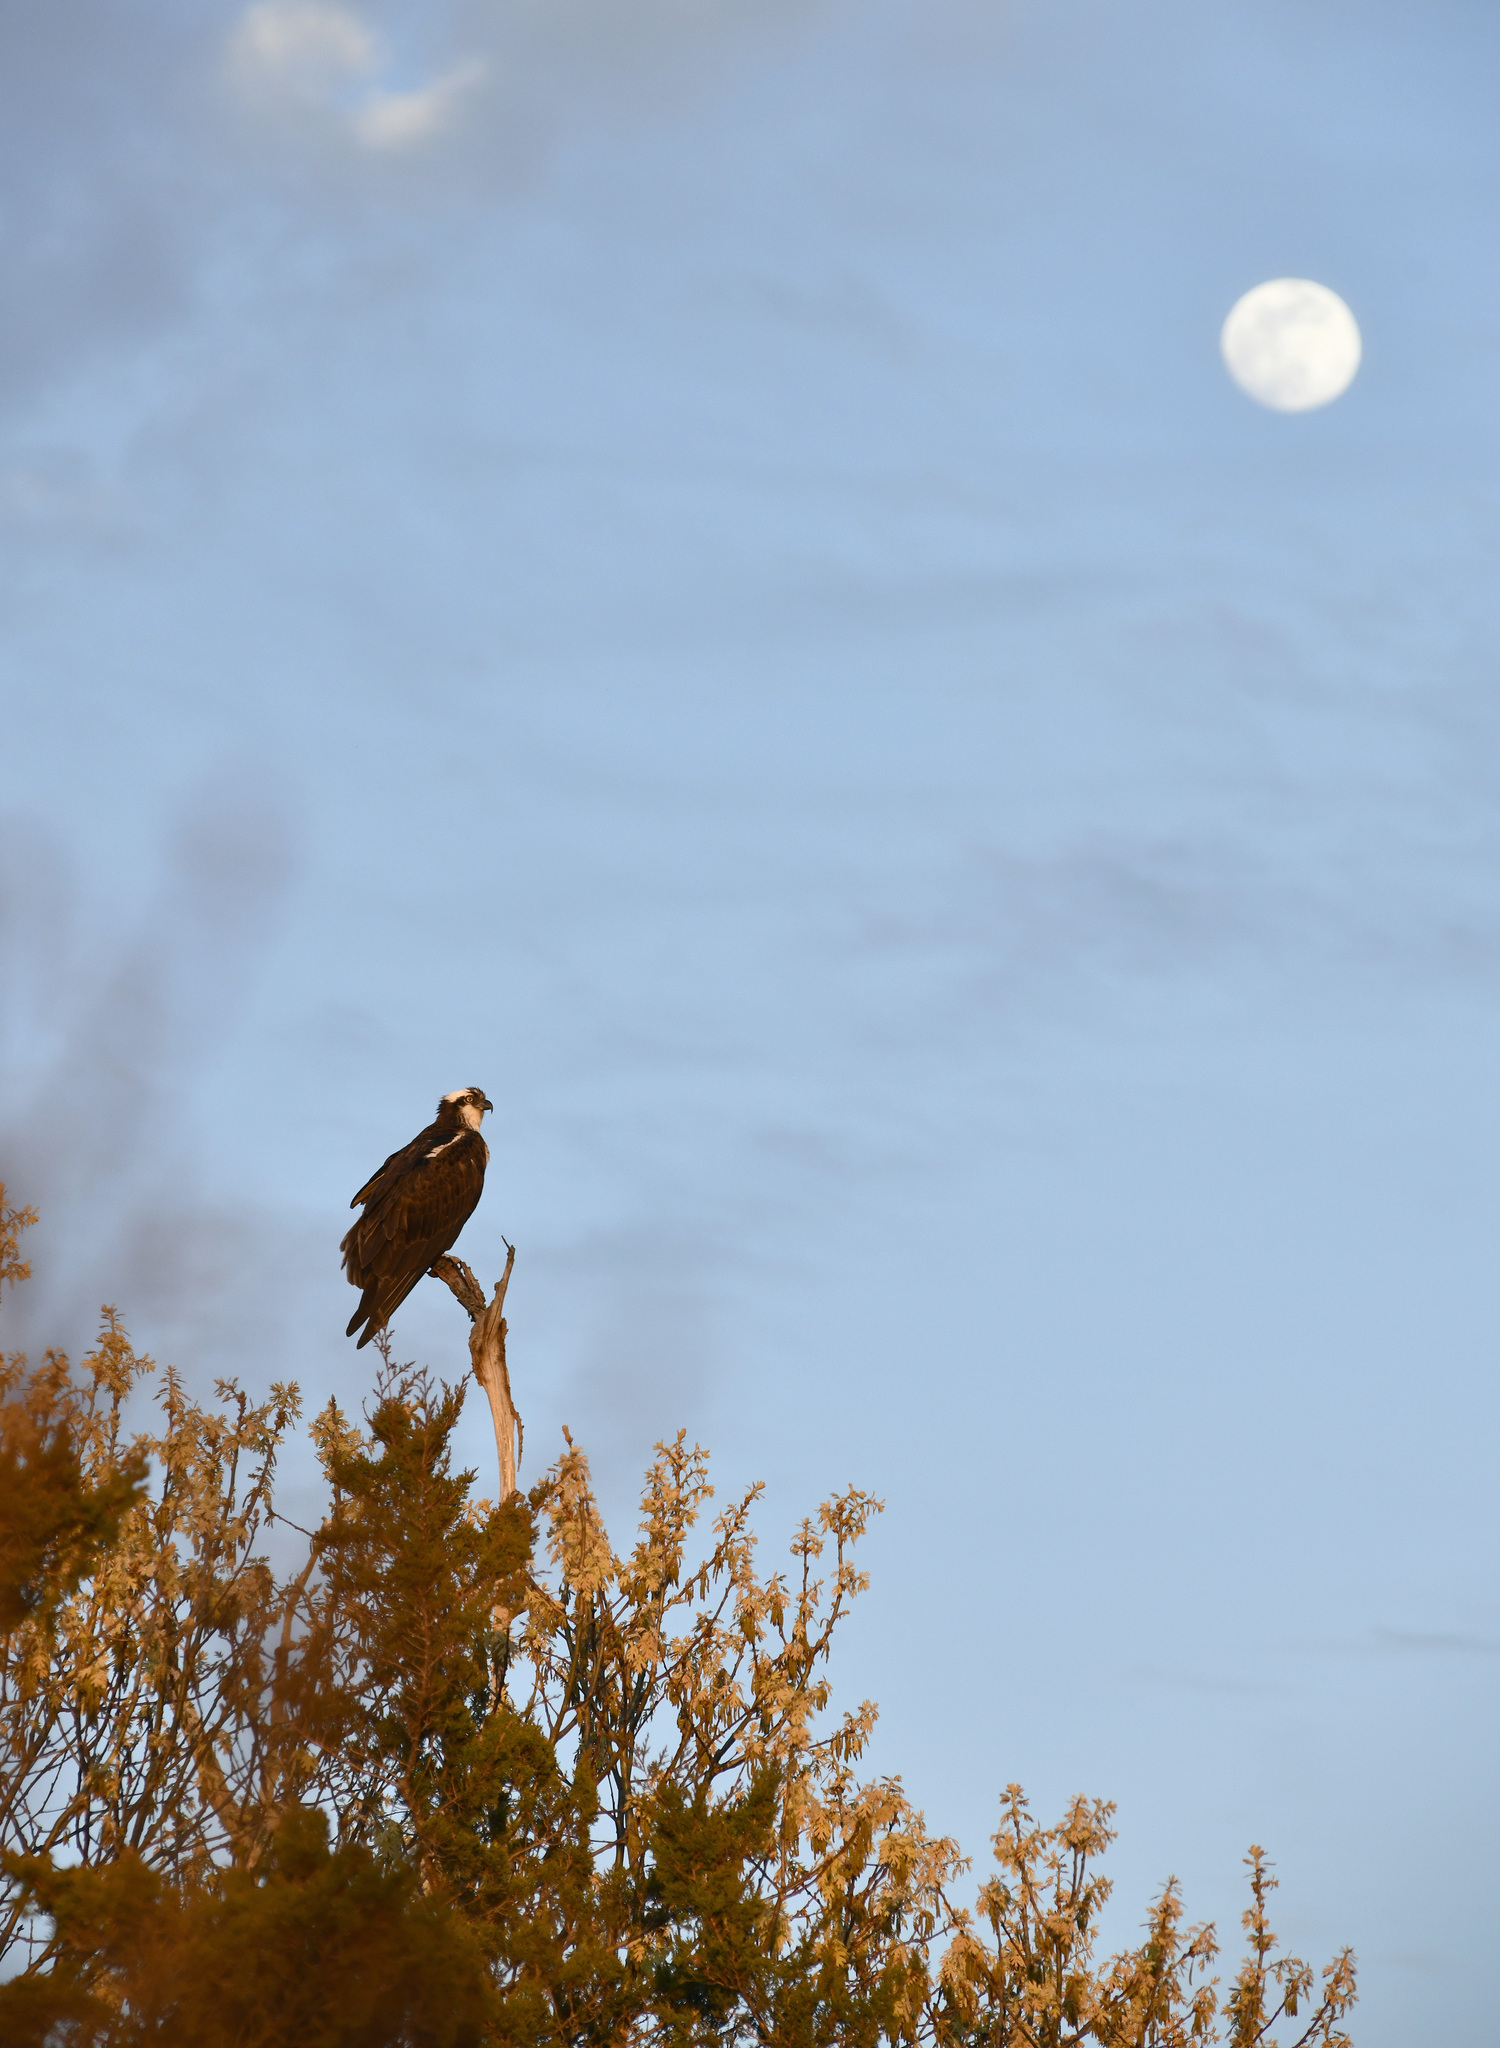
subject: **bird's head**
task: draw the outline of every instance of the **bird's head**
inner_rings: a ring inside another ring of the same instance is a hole
[[[456,1122],[477,1131],[481,1126],[483,1114],[493,1110],[493,1105],[481,1089],[476,1086],[448,1092],[441,1098],[438,1108],[439,1120]]]

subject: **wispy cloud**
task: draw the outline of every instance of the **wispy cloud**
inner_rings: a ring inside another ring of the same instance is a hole
[[[460,100],[484,78],[485,65],[472,58],[418,90],[402,92],[377,91],[351,116],[355,135],[366,147],[379,150],[400,149],[426,140],[448,125]]]
[[[229,41],[229,62],[232,75],[247,94],[267,106],[306,108],[367,150],[384,152],[402,150],[430,140],[450,125],[462,100],[484,77],[486,66],[472,56],[423,84],[403,89],[391,84],[392,57],[384,42],[354,10],[316,0],[257,0],[241,18]]]
[[[206,1195],[197,1167],[205,1152],[195,1124],[196,1091],[217,1054],[242,1024],[246,1001],[279,924],[298,854],[298,828],[275,782],[241,768],[232,779],[205,785],[169,837],[160,886],[133,926],[111,936],[89,927],[85,904],[55,834],[24,819],[0,817],[0,1045],[6,1079],[0,1099],[0,1175],[17,1198],[39,1206],[34,1283],[8,1304],[7,1342],[77,1344],[90,1334],[100,1299],[127,1301],[159,1331],[205,1320],[266,1337],[265,1313],[277,1305],[277,1290],[264,1285],[265,1268],[296,1254],[294,1226],[258,1215],[250,1203]]]
[[[1456,1632],[1433,1632],[1376,1627],[1373,1632],[1373,1647],[1378,1652],[1410,1653],[1487,1657],[1500,1656],[1500,1641]]]
[[[0,531],[14,544],[34,541],[46,543],[64,539],[110,543],[127,539],[137,528],[139,521],[125,496],[105,481],[80,451],[63,446],[28,449],[0,467]]]
[[[244,14],[231,40],[231,59],[246,81],[267,84],[304,97],[319,99],[353,79],[374,72],[378,61],[377,42],[368,27],[350,10],[309,0],[260,0]]]

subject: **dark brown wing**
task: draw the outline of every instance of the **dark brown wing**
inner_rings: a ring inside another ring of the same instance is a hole
[[[402,1173],[430,1154],[444,1140],[439,1125],[435,1122],[424,1129],[410,1143],[391,1155],[351,1200],[350,1207],[373,1206],[388,1192]]]
[[[363,1190],[364,1211],[343,1240],[344,1267],[352,1284],[362,1287],[361,1303],[349,1326],[348,1335],[364,1323],[361,1346],[377,1333],[436,1260],[453,1245],[480,1198],[489,1151],[479,1132],[467,1129],[436,1141],[431,1130],[389,1159]]]

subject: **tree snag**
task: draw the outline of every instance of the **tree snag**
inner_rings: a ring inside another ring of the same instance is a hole
[[[503,1305],[515,1258],[514,1247],[507,1242],[507,1258],[502,1278],[495,1286],[493,1299],[487,1303],[483,1289],[469,1265],[450,1254],[442,1255],[430,1269],[431,1275],[444,1281],[471,1318],[470,1348],[473,1373],[489,1401],[494,1426],[499,1472],[499,1500],[504,1500],[517,1491],[517,1474],[524,1438],[523,1424],[512,1400],[506,1357],[506,1323],[503,1316]]]

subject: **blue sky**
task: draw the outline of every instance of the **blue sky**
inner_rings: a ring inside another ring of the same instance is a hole
[[[44,1210],[30,1299],[6,1304],[6,1340],[82,1342],[101,1298],[186,1369],[361,1397],[336,1249],[351,1192],[450,1087],[477,1081],[495,1099],[490,1186],[461,1248],[485,1272],[513,1239],[512,1360],[533,1472],[571,1426],[620,1522],[653,1438],[684,1425],[712,1448],[725,1486],[765,1477],[768,1546],[821,1494],[852,1480],[886,1498],[843,1678],[883,1702],[877,1759],[979,1857],[1007,1779],[1052,1812],[1076,1789],[1120,1800],[1118,1931],[1168,1872],[1232,1936],[1249,1841],[1278,1858],[1282,1926],[1304,1954],[1361,1951],[1361,2048],[1488,2045],[1500,1637],[1495,1486],[1500,954],[1495,17],[1477,5],[982,3],[978,0],[224,7],[84,4],[0,21],[0,963],[5,1171]],[[1362,323],[1365,365],[1337,405],[1297,418],[1258,410],[1224,376],[1217,328],[1241,291],[1282,273],[1332,285]],[[454,1304],[424,1289],[397,1324],[402,1348],[443,1368],[463,1356]]]

